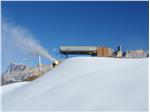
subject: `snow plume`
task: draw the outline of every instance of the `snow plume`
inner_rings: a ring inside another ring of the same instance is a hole
[[[2,22],[2,37],[6,39],[4,40],[13,40],[13,45],[15,45],[17,49],[18,49],[24,53],[30,53],[36,55],[40,55],[50,60],[51,61],[55,61],[56,59],[49,54],[47,50],[43,48],[37,40],[35,40],[34,36],[27,30],[24,28],[20,26],[13,25],[6,22]]]

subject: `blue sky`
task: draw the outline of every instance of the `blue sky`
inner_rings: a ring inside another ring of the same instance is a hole
[[[142,2],[101,2],[103,1],[95,2],[31,2],[2,2],[2,18],[9,22],[13,22],[14,24],[18,24],[22,26],[32,33],[35,37],[42,45],[44,47],[50,51],[52,55],[58,57],[51,49],[58,48],[62,45],[76,45],[99,46],[106,46],[111,47],[115,49],[117,46],[121,44],[123,48],[123,50],[127,50],[140,49],[148,50],[148,19],[148,1]],[[44,63],[47,63],[46,59]]]

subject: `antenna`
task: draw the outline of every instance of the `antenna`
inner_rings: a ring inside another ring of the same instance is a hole
[[[40,72],[41,70],[41,64],[42,66],[41,61],[41,55],[40,57],[39,53],[37,53],[38,55],[38,68]]]

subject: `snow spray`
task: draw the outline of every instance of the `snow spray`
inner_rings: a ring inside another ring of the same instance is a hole
[[[5,36],[2,38],[5,38],[9,40],[9,39],[13,40],[14,43],[13,44],[17,46],[18,49],[26,53],[37,54],[38,52],[38,55],[42,56],[53,62],[57,60],[49,54],[47,50],[43,48],[40,44],[29,31],[24,28],[20,26],[16,26],[3,21],[2,24],[2,36]]]

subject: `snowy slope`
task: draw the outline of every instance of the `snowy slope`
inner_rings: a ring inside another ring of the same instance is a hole
[[[45,75],[30,83],[26,83],[17,89],[13,90],[13,89],[9,91],[9,85],[1,88],[3,90],[2,101],[2,110],[17,110],[19,111],[24,110],[37,111],[62,110],[66,111],[67,110],[83,110],[88,111],[99,110],[103,111],[108,110],[114,111],[118,110],[123,111],[144,111],[148,110],[148,59],[120,59],[108,58],[88,57],[84,58],[85,57],[75,58],[68,59],[49,72]],[[15,87],[20,85],[19,82]],[[9,92],[5,91],[7,89]]]

